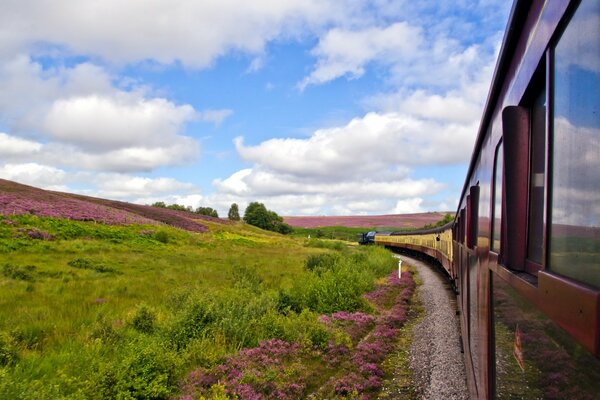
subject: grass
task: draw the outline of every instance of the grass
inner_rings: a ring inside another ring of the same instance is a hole
[[[375,288],[375,281],[393,270],[396,263],[389,253],[379,248],[361,248],[323,239],[300,240],[267,232],[242,224],[223,224],[202,220],[209,232],[193,233],[163,225],[138,225],[120,226],[26,215],[0,218],[0,398],[22,399],[169,398],[179,393],[181,379],[194,368],[212,368],[243,349],[258,348],[265,341],[277,338],[306,349],[324,348],[331,340],[344,342],[343,335],[326,329],[318,320],[320,314],[339,312],[373,312],[372,306],[361,295]],[[286,372],[291,376],[306,367],[292,365]],[[318,360],[312,356],[305,361],[314,367]],[[214,397],[218,398],[221,388],[213,387]]]

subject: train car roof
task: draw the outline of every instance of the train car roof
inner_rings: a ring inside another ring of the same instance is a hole
[[[521,32],[525,23],[532,0],[515,0],[512,6],[499,55],[496,65],[478,132],[469,167],[455,216],[455,221],[459,214],[462,200],[465,195],[478,158],[479,153],[486,135],[488,126],[492,118],[498,100],[501,93],[505,76],[510,67],[511,60]]]
[[[454,222],[452,221],[442,226],[433,228],[425,229],[420,229],[408,231],[402,231],[392,232],[388,235],[395,236],[409,235],[420,234],[431,234],[440,233],[453,228]]]

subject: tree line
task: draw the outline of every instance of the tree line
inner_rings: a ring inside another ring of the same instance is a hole
[[[273,211],[267,209],[263,203],[257,202],[251,202],[246,208],[244,214],[243,221],[251,225],[267,230],[277,232],[283,234],[290,234],[293,230],[291,226],[283,222],[283,218]],[[153,207],[165,208],[180,211],[185,211],[212,217],[219,218],[218,212],[214,209],[210,207],[199,207],[194,210],[191,206],[185,206],[177,204],[168,205],[161,201],[152,204]],[[237,221],[241,220],[239,212],[239,208],[236,203],[232,203],[228,212],[228,219],[232,221]]]

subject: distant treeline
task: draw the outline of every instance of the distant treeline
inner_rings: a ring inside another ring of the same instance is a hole
[[[255,202],[251,202],[246,208],[243,219],[248,224],[267,230],[277,232],[283,234],[290,234],[293,230],[291,226],[283,222],[283,218],[279,216],[276,212],[267,209],[263,203]],[[166,208],[179,211],[185,211],[212,217],[219,218],[218,212],[214,209],[210,207],[199,207],[194,210],[191,206],[185,206],[177,204],[166,205],[164,202],[160,201],[152,204],[153,207]],[[234,202],[230,207],[228,214],[228,220],[237,221],[241,219],[239,213],[239,206]]]

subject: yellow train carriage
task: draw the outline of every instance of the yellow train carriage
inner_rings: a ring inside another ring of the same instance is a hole
[[[452,266],[453,255],[452,234],[452,222],[439,228],[407,232],[377,233],[375,236],[375,243],[387,247],[417,251],[428,255],[438,260],[451,277],[454,277]]]

